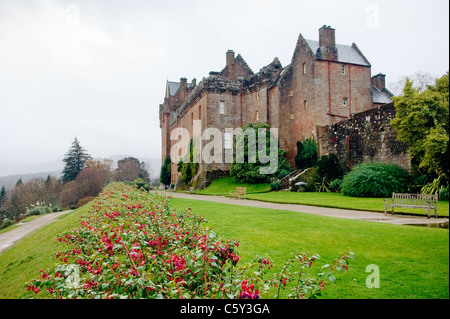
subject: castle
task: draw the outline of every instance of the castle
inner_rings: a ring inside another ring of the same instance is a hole
[[[392,102],[391,98],[392,94],[385,88],[385,74],[371,75],[371,64],[356,44],[344,45],[335,43],[335,29],[324,25],[319,30],[319,40],[307,40],[300,33],[290,64],[283,67],[277,58],[254,74],[241,55],[237,55],[229,49],[226,53],[226,66],[219,72],[211,72],[197,84],[195,78],[189,84],[186,78],[181,78],[179,83],[167,81],[164,102],[159,108],[162,139],[162,161],[170,156],[171,148],[177,141],[170,141],[170,132],[176,128],[184,128],[193,134],[195,120],[200,121],[202,128],[212,127],[217,128],[224,134],[225,148],[230,137],[225,134],[225,128],[239,128],[248,123],[262,122],[278,129],[279,147],[287,151],[287,158],[293,165],[296,152],[296,142],[312,137],[318,140],[318,128],[334,124],[340,121],[351,118],[354,114],[366,111]],[[220,176],[221,172],[228,173],[231,163],[200,163],[196,178],[202,181]],[[176,184],[179,178],[177,163],[172,162],[172,183]]]

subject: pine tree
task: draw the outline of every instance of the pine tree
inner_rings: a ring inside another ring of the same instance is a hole
[[[0,207],[3,207],[5,205],[6,201],[7,197],[6,199],[6,193],[5,186],[3,186],[0,192]]]
[[[86,161],[93,159],[87,152],[80,144],[76,137],[70,148],[68,152],[63,160],[65,162],[65,166],[63,170],[61,179],[64,184],[75,179],[80,172],[84,169]]]
[[[161,168],[160,181],[161,183],[165,185],[169,185],[171,182],[171,161],[170,157],[166,157],[164,161],[164,163]]]

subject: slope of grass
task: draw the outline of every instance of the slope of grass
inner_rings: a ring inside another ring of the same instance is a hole
[[[56,239],[58,234],[78,227],[80,222],[79,218],[88,211],[91,205],[87,205],[70,213],[61,216],[54,222],[42,228],[36,232],[20,241],[17,245],[6,251],[0,255],[0,299],[7,299],[30,298],[34,297],[34,293],[28,292],[25,287],[24,283],[40,276],[39,270],[49,268],[59,261],[54,254],[59,250],[65,248],[63,244],[59,243]]]
[[[227,177],[225,178],[217,179],[212,182],[209,186],[202,190],[194,192],[194,193],[205,195],[223,195],[221,196],[229,195],[231,190],[235,190],[236,187],[246,187],[246,193],[249,194],[262,193],[269,192],[271,189],[270,184],[266,183],[262,184],[249,184],[251,183],[242,184],[237,182],[231,177]]]
[[[349,273],[337,273],[338,283],[328,285],[324,291],[324,298],[380,299],[435,298],[449,298],[449,230],[409,226],[401,226],[374,222],[340,219],[286,211],[220,204],[210,202],[173,198],[170,205],[178,210],[191,205],[193,210],[206,218],[215,232],[226,237],[241,240],[240,251],[244,263],[249,261],[256,255],[263,255],[267,252],[275,261],[276,267],[280,268],[292,253],[305,250],[322,255],[321,263],[330,262],[349,247],[355,254],[355,260],[351,262]],[[375,264],[380,268],[380,288],[366,288],[366,280],[370,273],[366,273],[366,266]]]
[[[261,194],[251,194],[246,198],[251,199],[278,203],[301,204],[306,205],[361,210],[384,212],[384,200],[381,198],[368,198],[352,197],[346,196],[340,193],[310,192],[293,192],[280,191],[276,192],[273,192]],[[422,215],[427,215],[426,209],[406,208],[395,208],[395,212]],[[449,201],[438,201],[438,216],[449,216]],[[430,215],[434,216],[434,210],[432,210]]]

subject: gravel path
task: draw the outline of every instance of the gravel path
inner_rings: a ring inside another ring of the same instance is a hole
[[[369,221],[402,225],[424,225],[439,224],[450,221],[448,218],[436,218],[432,217],[428,219],[426,216],[394,215],[389,214],[385,216],[384,213],[343,209],[320,207],[295,204],[286,204],[274,203],[245,199],[232,199],[228,197],[220,196],[199,195],[195,194],[184,193],[165,191],[158,191],[160,192],[174,197],[188,199],[203,200],[221,203],[255,207],[285,210],[307,213],[325,216]]]
[[[43,215],[28,222],[19,223],[17,227],[10,230],[4,233],[0,233],[0,253],[5,251],[14,245],[18,241],[32,233],[43,226],[47,225],[55,221],[58,217],[71,211],[72,210],[64,211],[53,213]]]

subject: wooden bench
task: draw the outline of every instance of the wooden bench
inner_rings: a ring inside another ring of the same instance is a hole
[[[394,207],[419,208],[426,209],[429,219],[430,217],[430,210],[435,210],[435,217],[437,217],[437,211],[438,195],[436,194],[428,195],[430,194],[411,194],[397,193],[393,193],[392,196],[391,204],[388,204],[388,199],[384,199],[385,205],[385,214],[386,216],[388,207],[392,207],[392,214],[394,214]]]
[[[230,198],[234,197],[237,198],[246,198],[246,187],[236,187],[236,190],[234,191],[231,190],[230,193]]]

